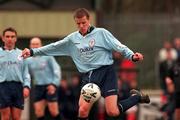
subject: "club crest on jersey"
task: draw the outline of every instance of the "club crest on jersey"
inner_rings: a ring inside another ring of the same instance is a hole
[[[90,49],[91,48],[93,48],[95,44],[95,40],[93,39],[92,38],[89,42]]]

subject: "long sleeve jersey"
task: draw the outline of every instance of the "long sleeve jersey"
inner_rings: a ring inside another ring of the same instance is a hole
[[[32,75],[34,82],[32,82],[36,85],[45,85],[52,84],[58,86],[61,78],[61,72],[59,64],[57,63],[54,57],[50,56],[35,56],[37,57],[32,57],[27,59],[28,64],[30,73]]]
[[[0,83],[7,81],[9,82],[12,81],[21,82],[23,86],[26,86],[30,88],[30,82],[31,84],[30,79],[31,81],[28,69],[28,66],[26,60],[25,60],[20,57],[22,52],[21,50],[17,48],[10,50],[5,50],[1,48],[0,49]]]
[[[90,33],[84,36],[82,36],[79,32],[79,31],[74,32],[63,39],[45,46],[41,47],[42,48],[33,49],[33,55],[43,55],[58,56],[67,55],[65,56],[70,56],[73,60],[77,68],[81,73],[85,73],[91,70],[96,69],[100,67],[105,65],[109,65],[113,64],[112,51],[117,51],[124,55],[124,57],[128,59],[132,59],[133,51],[131,50],[126,46],[120,43],[110,32],[103,28],[94,28]]]

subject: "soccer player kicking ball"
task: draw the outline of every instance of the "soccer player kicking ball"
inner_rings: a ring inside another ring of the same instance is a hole
[[[72,33],[66,37],[64,39],[54,43],[52,43],[43,47],[35,49],[24,49],[22,53],[22,57],[26,58],[31,56],[42,55],[60,56],[64,55],[72,57],[73,60],[80,73],[82,73],[83,78],[83,85],[91,82],[97,84],[100,88],[102,96],[105,98],[105,107],[106,111],[109,116],[115,117],[119,116],[123,112],[124,112],[131,107],[139,103],[149,103],[150,101],[149,96],[141,93],[135,90],[131,91],[132,95],[127,99],[122,101],[118,101],[118,95],[117,80],[114,68],[113,67],[112,51],[117,51],[124,55],[124,57],[133,61],[139,61],[143,60],[143,55],[139,53],[134,53],[126,46],[120,43],[110,32],[103,28],[98,28],[91,26],[90,21],[90,16],[87,10],[83,8],[80,8],[75,11],[74,15],[74,19],[76,24],[78,28],[78,31]],[[88,115],[91,108],[93,104],[86,102],[80,95],[79,104],[79,109],[78,120],[88,120]]]

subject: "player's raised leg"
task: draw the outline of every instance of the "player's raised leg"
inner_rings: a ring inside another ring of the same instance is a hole
[[[106,111],[109,116],[115,117],[119,116],[122,112],[125,112],[126,110],[139,103],[149,103],[150,101],[149,96],[142,94],[138,91],[136,90],[132,90],[131,92],[131,96],[129,98],[118,102],[117,97],[117,95],[111,95],[105,98],[105,105]]]
[[[106,111],[108,115],[115,118],[118,117],[121,113],[126,111],[126,110],[139,103],[149,103],[150,101],[149,96],[142,94],[138,91],[136,90],[132,90],[131,92],[131,96],[127,99],[120,101],[118,101],[117,96],[118,95],[111,95],[106,97],[105,100],[105,105]]]

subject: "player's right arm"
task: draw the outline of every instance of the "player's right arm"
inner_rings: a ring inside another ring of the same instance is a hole
[[[69,56],[69,38],[68,36],[64,38],[64,39],[50,44],[39,48],[30,49],[26,48],[22,51],[22,56],[23,58],[27,58],[31,56],[36,56],[38,55],[43,56],[41,55],[48,56],[59,56],[64,55]]]

